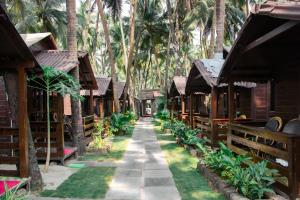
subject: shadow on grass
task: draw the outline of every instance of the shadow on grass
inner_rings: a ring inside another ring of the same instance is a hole
[[[165,155],[169,165],[169,167],[173,175],[174,180],[177,188],[183,200],[199,200],[197,199],[206,200],[221,200],[225,199],[222,194],[218,193],[214,191],[210,188],[206,179],[199,174],[196,170],[198,159],[190,155],[188,151],[183,148],[178,146],[175,142],[174,136],[167,134],[162,133],[159,129],[155,128],[157,136],[161,143],[161,147]]]
[[[104,198],[114,174],[115,168],[111,167],[92,167],[86,168],[80,170],[76,173],[71,176],[55,190],[46,190],[41,193],[41,196],[46,197],[74,198],[83,198],[87,199],[88,198],[93,199],[100,198]]]

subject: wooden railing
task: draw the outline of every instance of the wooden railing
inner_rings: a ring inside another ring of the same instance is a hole
[[[19,129],[17,128],[1,127],[0,130],[0,164],[7,164],[18,165],[20,164],[19,149],[19,139],[18,141],[19,133]],[[15,170],[0,170],[0,176],[19,176],[19,172],[18,168]]]
[[[194,116],[193,118],[193,122],[194,128],[200,129],[202,131],[201,133],[207,138],[208,142],[209,145],[216,146],[218,145],[218,142],[223,141],[223,142],[226,141],[226,136],[228,119],[210,119],[209,117],[203,116]]]
[[[227,144],[230,149],[236,153],[239,154],[252,156],[255,162],[268,159],[269,163],[269,167],[279,170],[280,176],[276,180],[275,186],[276,190],[280,190],[290,196],[291,199],[295,199],[300,197],[300,150],[300,135],[294,135],[276,132],[272,132],[261,128],[247,126],[233,123],[234,124],[228,124],[228,130]],[[286,162],[287,166],[282,165],[278,163],[278,159],[281,159],[281,161]]]
[[[94,115],[90,115],[90,116],[83,117],[83,122],[84,132],[84,136],[87,137],[91,135],[94,131]]]
[[[46,159],[47,149],[47,122],[45,121],[38,121],[34,122],[30,122],[31,129],[35,147],[37,152],[37,158],[40,160],[44,160]],[[51,153],[50,155],[52,160],[62,160],[64,157],[64,138],[63,123],[61,122],[51,122],[51,132],[50,136],[51,140]]]

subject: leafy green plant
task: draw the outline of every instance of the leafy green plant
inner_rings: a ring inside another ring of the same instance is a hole
[[[213,150],[208,148],[201,144],[197,144],[197,146],[204,156],[203,160],[205,164],[218,173],[226,180],[232,185],[237,188],[239,192],[250,199],[261,199],[267,191],[269,193],[275,193],[270,186],[275,182],[274,177],[278,175],[277,170],[267,168],[267,161],[264,161],[254,164],[250,162],[251,158],[244,156],[235,156],[233,152],[229,149],[221,142],[219,151]],[[242,167],[242,163],[250,163],[248,167]]]
[[[0,200],[23,200],[27,199],[25,197],[25,193],[18,193],[18,188],[20,187],[15,188],[17,189],[9,190],[7,185],[6,182],[4,186],[5,192],[4,196],[0,197]]]
[[[132,126],[132,121],[135,121],[136,117],[132,113],[128,114],[118,113],[113,113],[111,117],[110,124],[110,131],[114,134],[121,134],[128,133],[130,130]]]
[[[102,120],[99,120],[95,125],[95,130],[96,134],[94,135],[101,135],[101,134],[104,130],[104,124]]]
[[[111,145],[110,138],[108,137],[103,139],[101,135],[96,135],[95,137],[94,135],[93,141],[89,144],[88,149],[88,151],[106,151],[106,152],[110,151],[111,147]]]
[[[172,122],[168,120],[161,123],[163,124],[161,126],[162,130],[171,129],[172,127]]]
[[[46,97],[47,129],[47,154],[45,166],[44,170],[47,172],[49,167],[51,150],[51,146],[50,135],[51,131],[50,112],[50,97],[52,93],[57,93],[63,96],[69,94],[73,99],[77,99],[81,100],[84,98],[80,96],[79,89],[80,91],[80,85],[78,81],[77,81],[71,76],[63,71],[62,71],[50,66],[42,66],[42,76],[37,76],[35,75],[29,78],[30,83],[29,87],[35,88],[41,90],[42,90],[46,93]]]

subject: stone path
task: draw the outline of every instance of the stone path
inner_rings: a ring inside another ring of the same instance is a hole
[[[117,166],[116,172],[109,189],[104,200],[157,200],[161,199],[166,200],[179,200],[181,199],[178,191],[176,187],[167,163],[162,152],[158,141],[154,132],[154,128],[149,119],[146,118],[138,122],[134,130],[133,135],[129,143],[122,162]]]

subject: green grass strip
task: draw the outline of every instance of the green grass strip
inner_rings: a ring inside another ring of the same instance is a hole
[[[115,168],[111,167],[90,167],[81,169],[76,173],[71,176],[55,190],[46,190],[41,193],[41,196],[46,197],[72,198],[78,198],[91,199],[104,198],[114,174]]]
[[[183,200],[223,200],[225,199],[222,194],[218,193],[214,191],[210,188],[206,179],[199,174],[196,170],[198,159],[190,155],[184,148],[180,147],[176,144],[175,139],[172,135],[162,133],[157,126],[155,129],[163,151],[165,155],[174,179],[177,188]]]

